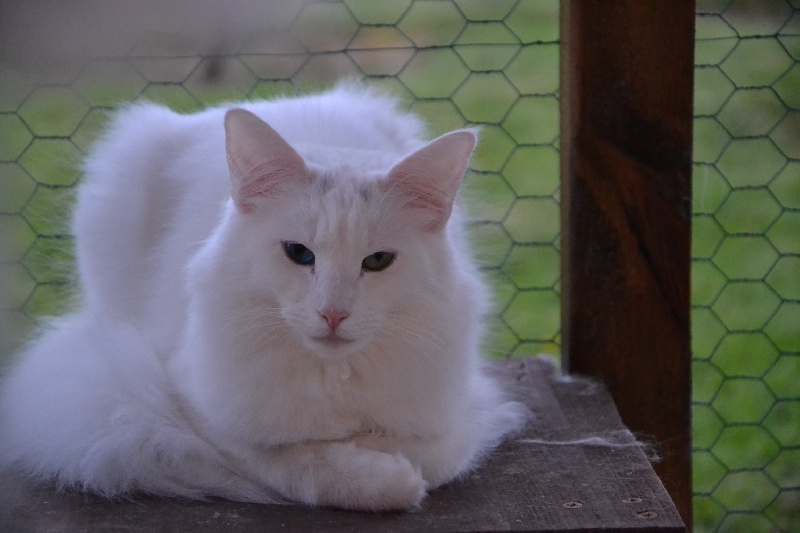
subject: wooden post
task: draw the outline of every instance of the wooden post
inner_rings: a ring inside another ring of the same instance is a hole
[[[654,0],[563,0],[561,41],[562,275],[562,317],[563,363],[565,371],[598,377],[607,384],[624,422],[632,430],[654,441],[663,460],[655,467],[687,526],[691,529],[690,328],[689,298],[694,10],[694,1],[665,2]]]

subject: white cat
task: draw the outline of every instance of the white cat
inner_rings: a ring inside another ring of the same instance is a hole
[[[417,505],[428,491],[464,473],[524,421],[524,413],[484,371],[479,352],[487,296],[465,244],[462,217],[452,205],[477,138],[472,130],[455,131],[426,144],[418,118],[398,110],[394,100],[359,87],[344,85],[320,95],[219,107],[192,115],[180,115],[157,105],[139,104],[119,113],[87,162],[85,183],[80,187],[74,225],[83,300],[77,313],[56,321],[20,355],[0,387],[0,464],[12,471],[112,497],[137,491],[191,497],[215,496],[265,502],[292,500],[309,504],[371,510],[404,509]]]

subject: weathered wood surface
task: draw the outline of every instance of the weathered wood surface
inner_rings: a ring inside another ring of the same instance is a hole
[[[605,388],[596,383],[559,376],[550,362],[541,358],[495,362],[495,369],[511,382],[516,395],[530,407],[533,417],[525,432],[500,448],[484,465],[472,474],[429,495],[419,510],[403,513],[374,514],[311,509],[295,506],[257,505],[223,501],[198,502],[140,497],[130,501],[113,503],[94,496],[75,493],[59,493],[48,487],[33,487],[25,481],[7,478],[0,481],[0,531],[18,532],[143,531],[197,532],[220,531],[504,531],[684,531],[679,515],[641,449],[622,425]],[[521,442],[524,438],[553,442],[602,437],[618,445],[550,445]]]
[[[655,467],[687,523],[691,523],[690,434],[690,317],[689,300],[694,1],[665,2],[634,0],[563,0],[562,5],[562,133],[562,345],[565,370],[603,379],[611,392],[624,423],[635,431],[650,435],[662,446],[664,461]]]

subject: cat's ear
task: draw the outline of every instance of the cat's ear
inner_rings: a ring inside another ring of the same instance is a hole
[[[254,199],[258,197],[268,197],[277,195],[290,184],[308,175],[306,166],[303,160],[291,146],[270,126],[252,113],[243,109],[230,109],[225,116],[226,148],[228,164],[232,182],[232,197],[237,208],[243,212],[249,212],[255,209]]]
[[[400,196],[404,203],[404,208],[415,210],[425,229],[431,231],[438,231],[444,228],[450,216],[454,201],[476,143],[476,132],[471,130],[459,130],[444,135],[434,140],[405,158],[391,169],[387,180],[384,185],[387,192]]]

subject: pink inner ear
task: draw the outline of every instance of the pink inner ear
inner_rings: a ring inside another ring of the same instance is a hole
[[[440,137],[408,156],[391,169],[387,183],[387,192],[399,193],[404,200],[404,207],[418,211],[426,230],[437,231],[443,228],[449,218],[454,200],[476,142],[476,134],[468,130],[459,130]]]
[[[237,206],[244,212],[251,212],[255,206],[251,200],[256,197],[270,197],[279,194],[283,189],[283,184],[292,177],[295,172],[282,166],[278,161],[272,160],[265,162],[243,160],[243,158],[233,158],[239,159],[240,163],[236,172],[231,169],[231,176],[246,176],[246,178],[234,181],[232,189],[232,196]]]
[[[256,197],[270,197],[280,193],[289,184],[307,176],[306,164],[293,148],[273,129],[266,123],[253,114],[243,109],[232,109],[227,112],[225,118],[226,144],[227,159],[232,183],[231,195],[237,207],[244,212],[252,212],[256,205],[251,201]]]

